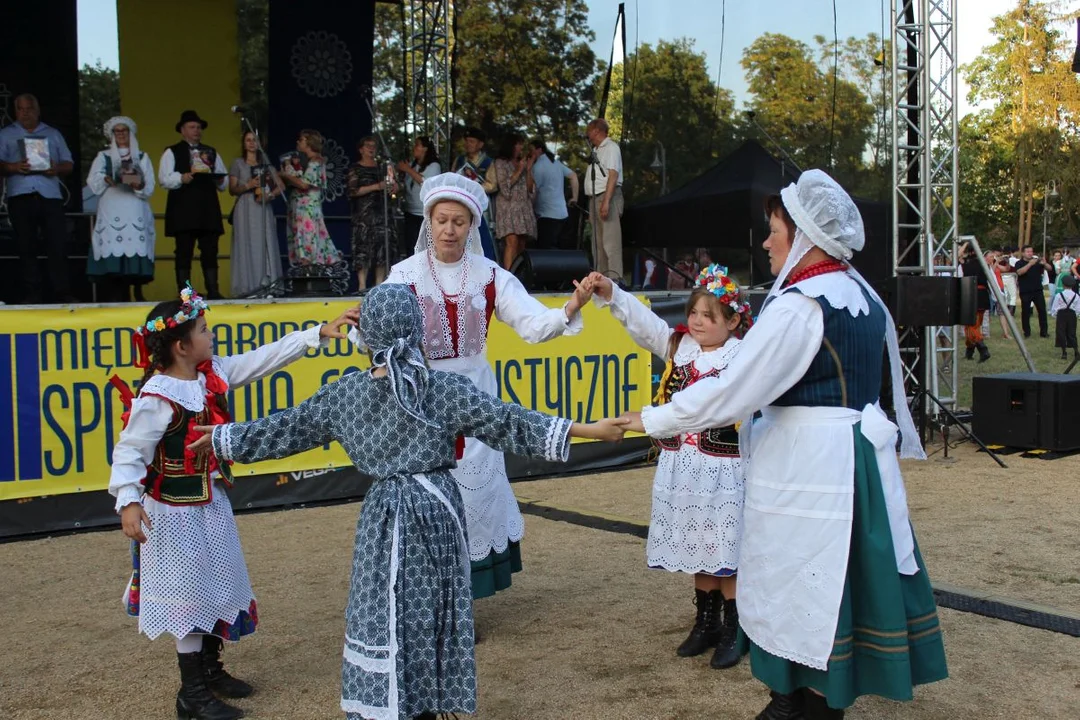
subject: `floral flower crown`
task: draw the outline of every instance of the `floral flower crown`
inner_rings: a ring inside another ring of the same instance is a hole
[[[199,296],[188,282],[180,294],[182,304],[180,310],[170,318],[159,316],[149,321],[144,325],[137,328],[135,332],[140,335],[162,331],[177,326],[201,316],[208,310],[209,306],[203,298]]]
[[[704,288],[733,310],[743,318],[744,330],[748,330],[753,323],[751,306],[747,302],[740,300],[739,288],[735,281],[728,276],[728,268],[719,264],[713,263],[702,269],[695,283],[695,288]]]

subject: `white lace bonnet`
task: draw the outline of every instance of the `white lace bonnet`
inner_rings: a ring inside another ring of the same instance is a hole
[[[820,248],[833,257],[847,263],[847,273],[862,286],[870,297],[886,314],[886,328],[885,337],[888,351],[894,410],[901,433],[901,457],[925,459],[925,453],[919,440],[907,403],[895,323],[887,307],[865,279],[849,262],[855,252],[862,250],[865,244],[865,229],[861,215],[851,196],[832,178],[822,170],[812,169],[802,173],[797,182],[782,189],[780,195],[784,206],[796,224],[796,231],[791,250],[771,290],[766,302],[782,291],[787,278],[797,263],[815,246]]]
[[[433,207],[441,201],[455,201],[469,209],[472,217],[466,248],[467,253],[484,255],[479,232],[481,219],[489,203],[487,193],[480,184],[458,173],[443,173],[424,181],[420,192],[424,210],[424,221],[414,249],[415,253],[426,252],[430,247],[430,214]]]

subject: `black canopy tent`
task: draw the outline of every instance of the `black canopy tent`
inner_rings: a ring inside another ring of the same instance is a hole
[[[682,248],[701,247],[749,250],[753,259],[751,277],[739,279],[748,284],[765,283],[771,279],[767,254],[761,246],[768,232],[764,209],[764,200],[798,178],[801,172],[791,164],[776,159],[755,140],[748,140],[712,168],[676,190],[656,199],[630,207],[625,211],[622,224],[625,245],[646,248]],[[878,289],[892,275],[891,228],[891,208],[888,204],[855,198],[866,227],[866,247],[854,257],[853,264]]]

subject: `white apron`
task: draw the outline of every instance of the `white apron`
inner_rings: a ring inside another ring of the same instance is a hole
[[[525,533],[523,519],[506,473],[503,453],[493,449],[474,438],[466,438],[464,453],[457,466],[451,471],[459,488],[465,510],[470,559],[475,562],[485,559],[493,552],[504,552],[510,541],[519,542]],[[497,381],[485,354],[467,357],[430,360],[432,369],[458,374],[469,378],[478,389],[493,396],[497,395]]]
[[[824,672],[833,646],[848,563],[853,515],[855,458],[851,427],[861,420],[863,435],[873,444],[887,504],[899,572],[910,575],[917,572],[905,493],[895,450],[897,428],[876,405],[867,405],[861,413],[847,408],[817,407],[768,407],[753,428],[751,455],[747,470],[738,594],[741,628],[754,643],[771,654]]]

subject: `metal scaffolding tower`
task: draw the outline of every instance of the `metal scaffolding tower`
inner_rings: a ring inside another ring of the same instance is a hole
[[[896,275],[957,276],[958,154],[956,0],[892,0],[893,150],[893,232],[894,266]],[[953,327],[901,328],[900,344],[906,382],[910,391],[912,381],[938,398],[947,407],[955,407],[958,378],[957,328]]]
[[[410,0],[402,6],[402,43],[407,84],[404,89],[406,101],[406,128],[410,136],[429,135],[440,153],[449,146],[453,123],[453,99],[452,66],[454,18],[455,9],[453,0]]]

